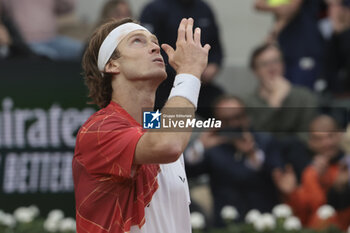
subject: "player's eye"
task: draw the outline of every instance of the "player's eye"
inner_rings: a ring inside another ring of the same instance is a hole
[[[136,37],[133,41],[133,43],[141,43],[141,39],[137,38]]]
[[[135,37],[132,41],[132,43],[138,44],[143,43],[145,43],[145,39],[141,37]]]

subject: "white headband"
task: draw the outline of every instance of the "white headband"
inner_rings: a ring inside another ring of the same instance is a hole
[[[103,72],[106,64],[117,47],[120,42],[125,38],[125,36],[132,32],[136,30],[143,30],[148,31],[146,28],[138,24],[134,23],[126,23],[117,27],[108,34],[108,35],[103,42],[99,50],[98,59],[98,67],[101,72]]]

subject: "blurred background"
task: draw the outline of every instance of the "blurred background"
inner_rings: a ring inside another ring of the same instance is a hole
[[[220,73],[217,82],[224,87],[226,87],[225,83],[230,82],[230,86],[227,89],[228,92],[247,92],[253,89],[255,83],[251,76],[247,73],[245,68],[249,59],[250,52],[254,46],[260,43],[265,37],[270,28],[273,21],[273,16],[269,14],[264,14],[258,13],[253,9],[254,4],[254,0],[220,1],[210,1],[206,1],[214,12],[220,31],[221,41],[224,47],[225,54],[222,73]],[[77,3],[77,10],[75,18],[88,24],[93,24],[99,16],[99,11],[95,9],[100,9],[105,1],[96,1],[90,0],[86,1],[80,0]],[[139,19],[143,9],[150,0],[131,0],[129,2],[134,18]],[[237,74],[237,80],[229,77],[233,74]],[[242,80],[243,84],[238,85]]]
[[[80,126],[99,108],[88,103],[88,91],[85,86],[81,60],[90,37],[96,28],[107,21],[131,17],[136,19],[158,37],[160,43],[175,45],[177,27],[182,17],[194,17],[196,26],[202,28],[202,43],[209,43],[212,47],[207,68],[202,75],[202,87],[199,99],[198,118],[213,117],[223,121],[223,129],[218,131],[195,132],[184,154],[191,192],[194,232],[247,232],[262,231],[277,232],[300,231],[304,228],[346,231],[350,224],[350,134],[348,127],[350,115],[350,0],[108,0],[107,0],[0,0],[0,232],[74,232],[75,208],[71,164],[75,143],[75,138]],[[155,108],[161,108],[167,99],[176,72],[167,65],[168,79],[158,88]]]

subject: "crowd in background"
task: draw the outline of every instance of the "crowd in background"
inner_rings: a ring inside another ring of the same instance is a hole
[[[207,3],[201,0],[154,0],[145,6],[138,20],[158,37],[159,43],[167,43],[175,47],[177,28],[181,18],[193,17],[196,25],[202,29],[202,43],[211,45],[208,66],[202,76],[202,87],[199,99],[198,114],[201,118],[214,117],[223,121],[223,128],[218,131],[203,132],[196,135],[184,153],[187,164],[188,177],[195,179],[203,174],[209,175],[209,184],[213,199],[212,225],[219,227],[224,226],[220,213],[223,206],[230,205],[237,207],[240,218],[236,221],[242,221],[246,213],[253,208],[264,212],[270,211],[276,203],[288,203],[305,226],[317,227],[316,210],[323,204],[331,204],[337,211],[337,217],[333,223],[345,230],[350,224],[350,160],[348,147],[343,145],[345,130],[349,121],[347,114],[350,108],[350,0],[287,0],[280,4],[276,1],[256,0],[254,6],[257,11],[265,12],[274,16],[274,21],[270,31],[266,33],[266,39],[253,48],[248,66],[256,78],[258,85],[255,91],[244,96],[227,95],[214,81],[222,66],[225,46],[221,44],[219,28],[214,13]],[[59,61],[80,61],[86,42],[60,35],[57,26],[58,17],[74,11],[75,0],[1,0],[0,5],[0,60],[5,59],[26,58]],[[120,19],[132,16],[132,10],[126,0],[109,0],[103,7],[95,28],[111,19]],[[161,85],[157,92],[156,108],[162,108],[168,96],[175,76],[174,70],[167,65],[168,78]]]

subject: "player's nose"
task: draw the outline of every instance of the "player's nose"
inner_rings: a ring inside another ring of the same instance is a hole
[[[160,53],[160,46],[157,44],[153,42],[151,42],[151,46],[150,51],[152,53]]]

